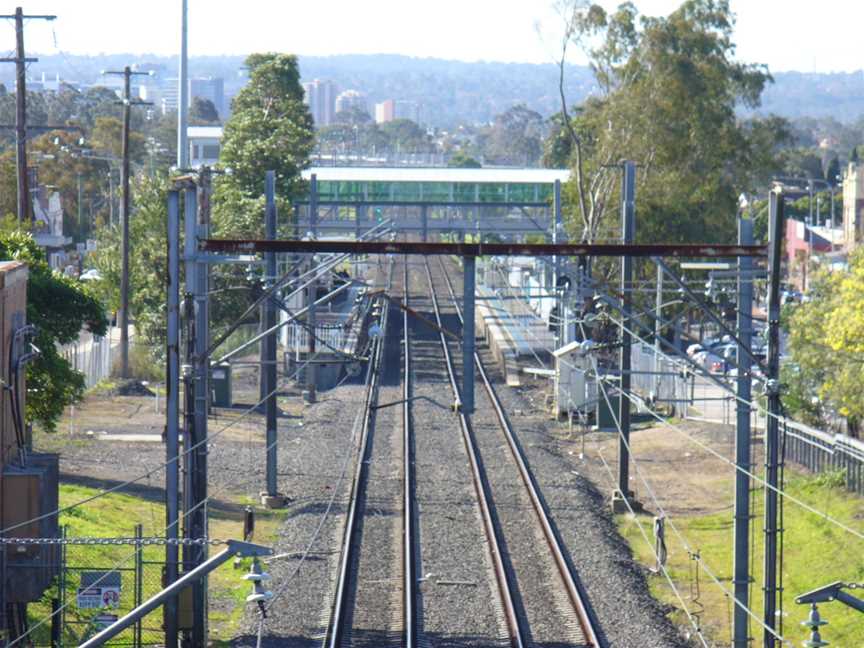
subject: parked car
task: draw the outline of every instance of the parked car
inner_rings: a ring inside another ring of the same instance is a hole
[[[710,351],[705,350],[696,353],[693,357],[694,361],[701,365],[707,370],[712,373],[722,373],[724,370],[724,362],[723,358]]]
[[[697,352],[704,350],[704,348],[701,344],[695,343],[697,344],[692,344],[687,347],[686,352],[687,356],[692,358]]]
[[[97,281],[102,279],[101,275],[98,269],[93,268],[84,271],[78,276],[79,281]]]

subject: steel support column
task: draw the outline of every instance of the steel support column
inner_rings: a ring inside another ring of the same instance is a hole
[[[767,385],[767,403],[768,417],[766,423],[765,452],[765,469],[764,554],[765,558],[763,582],[764,598],[763,621],[766,627],[763,637],[764,648],[775,648],[777,638],[769,631],[777,628],[778,592],[777,583],[778,519],[779,457],[779,428],[780,404],[779,381],[780,327],[780,290],[782,247],[785,228],[783,194],[779,188],[774,188],[769,197],[769,267]]]
[[[420,207],[421,223],[421,239],[423,242],[427,242],[428,234],[428,209],[427,205],[423,205]]]
[[[620,364],[620,395],[618,416],[621,433],[618,450],[618,496],[626,499],[630,497],[629,476],[630,401],[627,397],[631,388],[631,331],[633,326],[631,314],[632,308],[632,293],[630,289],[633,272],[631,255],[621,256],[622,262],[621,289],[624,312],[622,314]],[[622,193],[622,238],[625,246],[633,244],[635,236],[635,196],[636,164],[631,161],[624,161],[623,166]]]
[[[735,447],[736,466],[734,528],[734,556],[733,561],[734,581],[733,648],[749,648],[749,614],[750,557],[749,552],[750,511],[751,431],[751,412],[749,404],[752,393],[751,361],[749,355],[739,346],[737,360],[738,367],[737,392],[736,442]],[[753,295],[752,258],[738,258],[738,337],[741,343],[749,349],[752,336],[752,307]],[[738,243],[751,245],[753,237],[753,221],[743,213],[738,222]],[[657,271],[662,273],[660,266]]]
[[[186,309],[193,319],[189,328],[191,335],[187,345],[188,379],[186,383],[187,422],[186,437],[188,444],[186,486],[184,497],[186,512],[185,537],[190,538],[202,538],[208,535],[207,512],[205,502],[207,495],[207,428],[209,360],[206,354],[209,342],[208,327],[208,265],[197,260],[198,241],[207,238],[209,227],[209,190],[203,190],[209,183],[209,174],[203,170],[199,181],[202,188],[201,206],[199,210],[198,186],[186,187],[184,194],[186,249],[186,298],[192,300],[191,308]],[[205,578],[193,585],[193,626],[191,634],[192,645],[206,645],[207,629],[207,584]],[[207,558],[207,547],[200,545],[184,546],[184,565],[187,570],[201,564]]]
[[[178,578],[179,553],[177,544],[170,541],[179,538],[179,386],[179,348],[180,344],[179,327],[180,318],[179,307],[180,258],[179,241],[180,237],[179,192],[175,190],[168,193],[168,265],[167,294],[167,339],[166,344],[167,360],[166,383],[166,473],[165,478],[166,500],[166,537],[169,541],[166,547],[165,585],[169,588]],[[176,648],[178,640],[177,596],[166,598],[164,614],[166,648]]]
[[[264,389],[266,428],[266,495],[274,499],[278,496],[277,475],[277,405],[276,396],[277,370],[277,333],[275,329],[277,322],[277,314],[274,299],[266,299],[262,307],[262,318],[263,330],[274,330],[262,342],[262,356],[263,362],[261,368]],[[275,240],[277,227],[277,211],[275,199],[275,171],[267,171],[265,179],[266,212],[265,217],[266,236],[270,240]],[[270,290],[275,282],[277,273],[276,252],[270,252],[265,255],[266,266],[264,282],[265,291]]]
[[[463,260],[463,372],[462,403],[463,410],[467,415],[474,412],[474,389],[475,367],[474,363],[475,335],[475,256],[466,256]]]

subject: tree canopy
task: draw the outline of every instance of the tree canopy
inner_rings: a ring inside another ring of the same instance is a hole
[[[576,44],[587,52],[600,92],[577,108],[572,117],[565,102],[556,137],[547,148],[547,159],[567,160],[574,169],[573,179],[566,193],[572,209],[574,234],[587,241],[616,234],[618,225],[603,231],[604,218],[616,208],[620,173],[615,167],[622,158],[636,161],[638,166],[638,239],[642,241],[683,241],[706,238],[706,233],[723,240],[733,237],[738,194],[751,188],[785,134],[777,122],[744,125],[736,116],[736,106],[755,108],[770,77],[766,67],[734,60],[733,15],[726,0],[687,0],[667,17],[640,16],[632,3],[626,3],[610,14],[598,5],[571,4],[562,52],[565,57],[568,45]]]
[[[864,418],[864,402],[861,398],[861,384],[864,379],[864,279],[864,253],[859,252],[851,257],[849,271],[825,271],[816,275],[808,292],[808,301],[794,307],[786,319],[789,332],[789,346],[795,370],[784,372],[784,381],[791,386],[792,399],[788,404],[795,414],[815,425],[823,424],[825,411],[832,410],[847,419],[851,432],[856,435]]]
[[[296,57],[282,53],[251,54],[246,60],[250,81],[233,100],[231,117],[225,125],[220,164],[230,170],[230,174],[221,177],[216,184],[214,224],[222,234],[259,235],[263,232],[263,193],[265,172],[275,170],[277,198],[285,205],[301,191],[303,184],[300,173],[308,164],[314,141],[312,118],[305,104]]]
[[[217,109],[211,100],[197,96],[192,99],[189,115],[191,122],[195,124],[211,124],[219,121],[220,119]]]

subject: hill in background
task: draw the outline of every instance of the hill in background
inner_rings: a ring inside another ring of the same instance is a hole
[[[451,127],[461,123],[488,123],[498,114],[517,104],[524,104],[547,118],[561,109],[558,94],[558,68],[553,64],[533,64],[486,62],[465,62],[391,55],[342,55],[327,57],[299,57],[303,80],[330,79],[341,89],[355,89],[366,93],[371,103],[392,99],[415,101],[421,105],[421,121],[430,126]],[[843,122],[853,122],[864,114],[864,72],[846,73],[814,73],[784,72],[775,74],[775,83],[765,92],[761,114],[772,113],[787,117],[831,117]],[[50,79],[58,72],[62,78],[91,84],[99,82],[101,70],[136,63],[162,64],[165,77],[176,77],[177,58],[148,55],[105,55],[87,56],[51,54],[38,56],[40,60],[30,66],[30,77],[39,77],[43,71]],[[235,56],[190,57],[190,73],[195,76],[216,76],[224,78],[226,95],[233,96],[244,83],[243,57]],[[589,68],[569,64],[566,69],[566,86],[569,103],[579,103],[595,88]],[[0,79],[10,89],[14,88],[14,67],[1,66]]]

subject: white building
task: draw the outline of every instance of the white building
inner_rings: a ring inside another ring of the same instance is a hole
[[[395,103],[393,99],[388,99],[375,105],[375,119],[376,123],[386,123],[395,120]]]
[[[33,206],[34,222],[33,232],[36,243],[45,250],[49,265],[55,269],[61,269],[67,264],[67,254],[65,248],[72,244],[72,238],[63,236],[63,211],[60,193],[56,191],[49,193],[45,186],[40,186],[34,194]]]
[[[221,149],[221,141],[223,134],[223,129],[219,126],[188,126],[187,135],[190,151],[189,161],[192,168],[197,168],[203,165],[212,166],[218,162]]]
[[[365,94],[356,90],[349,89],[344,91],[337,96],[335,102],[335,112],[338,113],[354,109],[360,111],[368,113],[368,108],[367,99]]]

